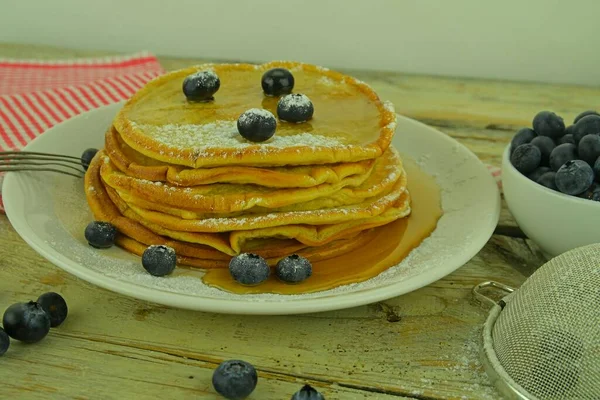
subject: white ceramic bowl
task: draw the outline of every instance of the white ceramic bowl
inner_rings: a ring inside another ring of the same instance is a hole
[[[530,180],[513,167],[510,161],[510,144],[503,153],[502,170],[502,178],[504,195],[509,208],[515,219],[524,233],[538,245],[547,256],[553,257],[577,247],[600,242],[600,202],[593,201],[563,194],[549,189]]]

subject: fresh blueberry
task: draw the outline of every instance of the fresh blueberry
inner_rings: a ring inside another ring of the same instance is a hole
[[[579,141],[578,148],[578,152],[579,158],[585,161],[592,167],[600,155],[600,134],[590,134],[585,136]]]
[[[5,331],[11,338],[28,343],[34,343],[43,339],[48,333],[50,329],[50,318],[39,303],[31,301],[27,303],[17,303],[10,306],[5,312],[3,316],[3,326]]]
[[[592,110],[588,110],[581,113],[575,118],[573,123],[575,124],[581,119],[589,115],[595,115],[600,116],[600,112],[599,114],[597,111]]]
[[[511,141],[511,153],[518,147],[523,144],[530,143],[537,135],[532,129],[528,128],[521,128],[513,137]]]
[[[307,384],[305,385],[291,397],[291,400],[325,400],[324,396],[319,392],[311,386]]]
[[[107,222],[99,221],[93,221],[87,225],[84,235],[90,246],[97,248],[107,248],[111,247],[114,243],[116,237],[117,231],[115,227],[111,223]]]
[[[590,188],[581,194],[580,193],[579,197],[587,199],[596,201],[600,201],[600,185],[595,183],[590,187]]]
[[[0,356],[4,355],[7,351],[10,346],[10,339],[8,335],[4,330],[5,329],[0,328]]]
[[[208,101],[214,99],[213,95],[220,89],[220,79],[214,71],[210,70],[202,70],[204,71],[199,71],[186,77],[183,82],[183,92],[187,99],[191,101]]]
[[[281,280],[288,283],[298,283],[303,281],[312,275],[312,266],[309,260],[296,254],[294,254],[280,260],[277,264],[276,269],[276,276]]]
[[[557,138],[565,134],[565,125],[563,119],[559,116],[552,112],[548,111],[541,111],[534,117],[533,122],[533,129],[538,135],[551,137],[552,138]]]
[[[558,191],[558,189],[556,185],[556,172],[552,171],[550,171],[541,175],[536,181],[539,184],[553,190]]]
[[[142,253],[142,265],[147,272],[154,276],[165,276],[173,272],[176,266],[177,259],[176,254],[173,248],[163,245],[151,245]]]
[[[556,146],[554,140],[547,136],[536,136],[530,143],[535,146],[539,148],[541,153],[541,165],[548,165],[550,155],[552,151]]]
[[[558,139],[558,143],[559,145],[561,144],[568,143],[575,144],[574,137],[573,139],[573,134],[569,133],[565,134],[565,135]]]
[[[258,378],[256,370],[251,364],[241,360],[228,360],[221,363],[215,370],[212,377],[212,382],[213,386],[218,393],[227,399],[234,400],[243,399],[247,397],[253,392],[256,387]]]
[[[279,101],[277,107],[277,114],[280,120],[288,122],[297,122],[295,123],[306,122],[312,118],[314,111],[314,107],[312,102],[306,95],[298,93],[283,96]]]
[[[593,191],[589,199],[591,200],[600,202],[600,186],[596,186],[596,187]]]
[[[551,171],[552,170],[548,167],[544,166],[539,166],[541,167],[536,168],[533,172],[526,176],[530,179],[535,182],[544,174]]]
[[[549,164],[550,168],[554,171],[558,171],[558,169],[568,161],[577,159],[577,146],[574,144],[566,143],[558,146],[551,152],[549,160]]]
[[[565,163],[556,173],[556,185],[561,192],[571,195],[578,195],[589,189],[593,182],[594,177],[594,173],[591,167],[585,161],[579,160],[572,160]]]
[[[600,157],[598,157],[594,164],[593,169],[595,176],[596,179],[599,183],[600,181]]]
[[[98,149],[92,148],[87,148],[82,154],[80,158],[82,166],[86,170],[88,169],[89,165],[94,157],[98,151]]]
[[[60,294],[53,292],[43,293],[37,300],[37,303],[41,305],[45,312],[49,315],[51,327],[58,327],[64,322],[67,317],[68,312],[68,308],[67,304],[65,300]]]
[[[585,136],[589,134],[600,134],[600,116],[596,115],[587,115],[579,120],[575,125],[573,129],[573,137],[576,143],[577,143]]]
[[[282,68],[275,68],[267,71],[262,75],[261,83],[264,93],[269,96],[278,96],[291,93],[293,89],[295,81],[293,76],[289,70]]]
[[[253,108],[245,112],[238,118],[237,125],[237,129],[241,136],[250,141],[255,142],[262,142],[271,138],[275,133],[277,125],[276,119],[272,113],[264,109]]]
[[[260,284],[268,278],[270,274],[270,269],[265,259],[256,254],[248,253],[243,253],[232,258],[229,264],[229,271],[234,280],[235,280],[241,284],[250,286]]]
[[[510,157],[510,160],[513,166],[519,171],[524,174],[528,174],[534,171],[540,165],[541,159],[541,153],[538,147],[531,144],[523,144],[516,148]]]

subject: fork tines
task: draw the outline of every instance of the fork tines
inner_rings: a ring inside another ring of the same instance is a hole
[[[35,152],[14,151],[0,152],[0,172],[35,171],[44,172],[55,172],[81,178],[85,175],[85,169],[88,164],[82,163],[81,158],[65,155]]]

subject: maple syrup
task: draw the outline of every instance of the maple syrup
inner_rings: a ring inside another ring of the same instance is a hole
[[[241,294],[273,293],[282,294],[299,294],[327,290],[343,285],[364,281],[376,276],[385,270],[399,263],[416,247],[433,232],[442,213],[440,189],[434,178],[421,171],[414,161],[404,157],[403,162],[408,179],[408,187],[411,197],[411,213],[407,218],[403,218],[360,235],[367,235],[364,246],[339,256],[314,262],[312,276],[300,284],[289,284],[281,282],[272,274],[268,280],[256,286],[243,286],[233,280],[227,268],[208,270],[203,278],[203,283],[231,292]]]

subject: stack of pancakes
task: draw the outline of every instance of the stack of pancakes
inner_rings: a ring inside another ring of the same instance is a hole
[[[287,62],[278,62],[261,65],[237,64],[209,64],[172,72],[150,82],[129,100],[115,118],[105,137],[105,147],[96,155],[87,172],[85,182],[87,200],[96,220],[111,222],[120,233],[116,244],[140,256],[149,245],[164,244],[175,249],[180,265],[205,268],[226,267],[232,256],[244,252],[258,253],[272,263],[292,253],[303,255],[313,261],[333,257],[365,245],[373,237],[373,229],[407,216],[410,212],[410,198],[406,188],[407,180],[399,153],[390,145],[396,126],[396,116],[392,105],[382,101],[369,86],[353,78],[317,66]],[[246,140],[237,131],[237,118],[250,108],[267,109],[275,115],[278,98],[265,96],[261,87],[261,77],[265,71],[276,67],[289,69],[295,77],[294,93],[303,93],[311,99],[315,109],[313,119],[303,123],[290,123],[278,120],[275,135],[265,142],[255,143]],[[220,78],[220,89],[210,102],[189,102],[182,91],[182,82],[186,76],[205,69],[212,69]]]

